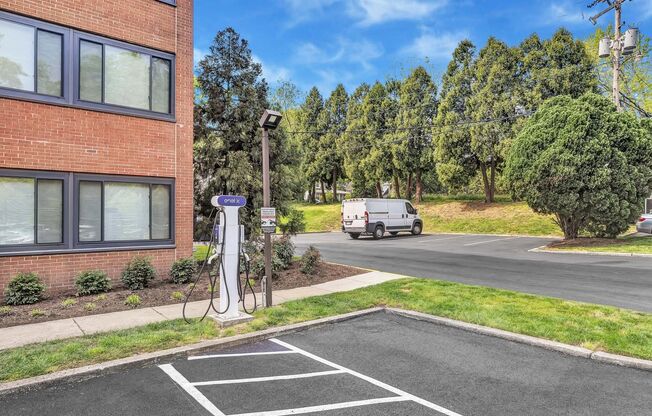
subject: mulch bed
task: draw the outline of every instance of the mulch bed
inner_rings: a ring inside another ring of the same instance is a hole
[[[618,245],[623,244],[628,241],[620,239],[598,238],[591,238],[587,237],[585,238],[579,238],[575,239],[558,241],[548,244],[548,248],[559,248],[582,247],[600,246],[613,245]]]
[[[137,294],[141,299],[141,303],[137,308],[141,308],[181,303],[190,287],[188,284],[178,285],[166,280],[155,279],[145,290],[133,291],[116,285],[113,290],[102,295],[86,296],[76,296],[75,291],[63,292],[49,296],[42,301],[32,305],[11,306],[9,312],[4,313],[0,309],[0,328],[33,323],[133,309],[124,303],[126,298],[132,294]],[[273,290],[288,289],[322,283],[364,273],[365,270],[353,267],[322,262],[314,275],[306,275],[300,272],[298,262],[293,262],[289,269],[281,272],[278,277],[273,280]],[[210,298],[208,278],[204,275],[193,292],[190,301],[202,300]],[[67,299],[73,299],[77,303],[66,307],[61,303]],[[172,297],[174,292],[181,292],[184,297],[180,300]],[[254,289],[258,295],[261,289],[257,280]],[[35,314],[35,310],[41,312]]]

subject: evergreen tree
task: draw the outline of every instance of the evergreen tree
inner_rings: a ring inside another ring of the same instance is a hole
[[[262,182],[261,137],[258,121],[264,109],[268,107],[267,96],[268,86],[261,78],[261,65],[253,61],[247,41],[230,27],[217,33],[209,53],[198,65],[197,84],[201,98],[196,102],[195,115],[194,141],[195,201],[196,211],[203,220],[197,230],[206,229],[208,216],[213,209],[209,201],[213,195],[226,194],[238,194],[247,197],[247,205],[239,212],[248,231],[259,229],[255,207],[262,207]],[[291,188],[288,181],[290,174],[288,167],[292,162],[288,150],[286,136],[281,128],[270,132],[270,159],[272,203],[282,213],[287,211],[291,197]]]
[[[320,138],[319,149],[317,153],[317,166],[319,167],[321,179],[325,181],[330,181],[333,193],[334,201],[337,197],[337,181],[343,174],[343,156],[341,151],[336,144],[342,141],[342,137],[345,133],[346,129],[346,118],[348,97],[343,84],[338,84],[336,88],[325,102],[324,110],[321,114],[319,125],[323,133]]]
[[[388,143],[386,133],[392,120],[388,119],[389,112],[387,91],[382,83],[376,82],[365,97],[363,109],[366,129],[365,136],[365,140],[369,147],[360,157],[361,161],[361,165],[369,180],[374,186],[376,197],[383,198],[382,184],[393,172],[391,163],[387,163],[392,160],[391,146]]]
[[[370,88],[368,84],[364,83],[354,90],[350,97],[347,110],[347,126],[346,133],[342,136],[342,140],[338,143],[344,155],[344,166],[347,177],[351,180],[353,197],[370,197],[368,176],[361,164],[361,156],[368,148],[366,141],[366,136],[363,131],[367,126],[364,110],[365,99],[368,93]]]
[[[516,111],[520,104],[518,100],[520,86],[518,80],[518,54],[501,41],[491,37],[484,48],[480,52],[478,57],[473,66],[473,81],[471,85],[471,96],[467,103],[467,118],[476,122],[469,127],[471,140],[470,149],[473,155],[477,159],[485,193],[485,202],[494,202],[497,171],[501,170],[504,158],[514,131],[513,126],[517,117]]]
[[[315,183],[320,180],[320,170],[317,164],[317,156],[321,134],[316,132],[320,128],[319,124],[324,105],[323,99],[318,89],[314,86],[309,92],[305,100],[300,109],[299,121],[298,125],[301,132],[299,136],[301,139],[302,153],[301,170],[308,185],[309,201],[312,202],[315,200]],[[326,198],[324,193],[321,198]]]
[[[471,87],[473,80],[472,66],[474,61],[475,47],[469,40],[463,40],[457,47],[442,79],[442,89],[441,100],[434,125],[433,136],[436,148],[435,149],[436,170],[440,181],[451,191],[457,191],[468,185],[475,176],[479,167],[478,160],[471,148],[471,138],[470,131],[466,126],[452,127],[465,120],[468,106],[468,102],[471,96]]]
[[[407,172],[408,177],[406,191],[406,198],[411,199],[412,177],[416,184],[416,201],[421,203],[423,192],[423,172],[434,168],[434,162],[432,156],[432,137],[431,126],[437,112],[437,89],[426,69],[421,66],[415,68],[401,86],[400,93],[399,108],[394,125],[396,129],[394,136],[395,143],[392,147],[393,158],[395,167],[400,171]]]

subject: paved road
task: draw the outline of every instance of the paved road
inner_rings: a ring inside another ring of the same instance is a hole
[[[163,363],[105,374],[79,382],[59,384],[42,390],[0,396],[2,414],[13,415],[101,416],[134,415],[143,416],[202,415],[279,416],[293,414],[308,414],[317,416],[430,415],[469,416],[542,415],[649,415],[652,398],[652,379],[649,372],[610,365],[465,331],[383,313],[380,313],[336,324],[319,327],[282,337],[277,342],[269,341],[239,347],[229,351],[216,351],[195,361],[182,358]]]
[[[506,237],[486,235],[462,235],[444,234],[413,236],[407,235],[375,240],[364,238],[353,240],[341,233],[300,234],[295,240],[299,253],[312,244],[318,248],[325,259],[335,262],[412,276],[442,279],[470,284],[481,285],[592,303],[611,305],[652,313],[652,258],[634,257],[594,256],[575,254],[556,254],[528,252],[528,250],[549,243],[553,239],[528,237]]]

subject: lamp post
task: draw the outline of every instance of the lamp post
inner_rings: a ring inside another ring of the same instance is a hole
[[[269,130],[273,130],[277,128],[283,116],[278,112],[266,109],[263,113],[260,119],[259,124],[262,129],[262,153],[263,175],[263,207],[268,209],[271,205],[270,186],[269,151]],[[272,306],[272,267],[271,262],[272,258],[271,233],[265,231],[264,236],[264,249],[265,269],[266,283],[265,304],[267,307]]]

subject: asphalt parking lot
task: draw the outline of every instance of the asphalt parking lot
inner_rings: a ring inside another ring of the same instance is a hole
[[[295,241],[298,253],[302,253],[309,245],[317,246],[325,260],[371,269],[417,277],[432,278],[492,287],[592,303],[610,305],[652,313],[652,257],[623,257],[560,253],[529,252],[534,248],[548,244],[553,238],[463,234],[425,234],[418,236],[402,234],[396,237],[387,236],[381,240],[374,240],[367,237],[353,240],[343,233],[334,232],[296,235]]]
[[[13,415],[236,415],[258,415],[277,416],[294,414],[331,415],[479,415],[649,415],[652,401],[652,377],[650,372],[614,366],[500,339],[390,314],[381,312],[351,320],[314,328],[275,339],[187,358],[114,372],[75,382],[62,383],[39,390],[0,396],[2,414]]]

